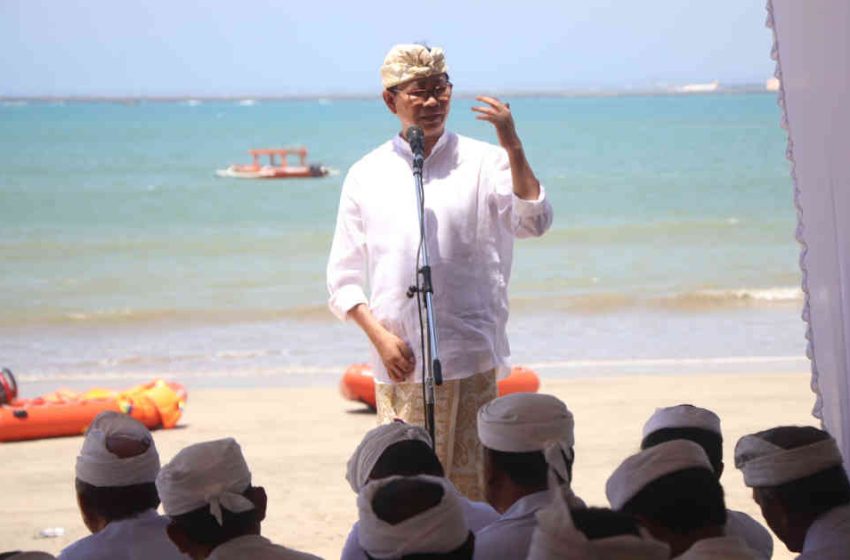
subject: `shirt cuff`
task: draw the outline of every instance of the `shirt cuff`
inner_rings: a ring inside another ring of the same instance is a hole
[[[520,218],[533,217],[546,213],[546,198],[544,186],[541,184],[538,198],[535,200],[528,200],[520,198],[514,192],[513,197],[513,210],[516,216]]]
[[[341,287],[332,294],[329,300],[329,308],[340,320],[347,321],[347,313],[355,306],[362,303],[367,304],[368,300],[362,288],[356,285],[347,285]]]

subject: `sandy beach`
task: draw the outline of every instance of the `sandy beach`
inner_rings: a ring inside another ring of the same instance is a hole
[[[262,532],[276,542],[314,553],[329,559],[337,557],[356,514],[355,499],[344,478],[345,463],[364,432],[375,424],[375,417],[358,405],[342,400],[335,387],[211,389],[193,391],[179,429],[156,432],[155,439],[164,463],[186,444],[232,435],[241,443],[257,485],[265,486],[269,496],[269,512]],[[723,421],[726,467],[723,479],[728,508],[746,511],[760,520],[760,515],[731,459],[734,443],[742,434],[780,424],[816,424],[810,413],[814,402],[807,372],[787,374],[711,374],[680,376],[639,376],[543,380],[542,390],[563,399],[576,416],[576,456],[574,491],[591,505],[605,505],[604,482],[620,460],[637,448],[642,424],[657,406],[689,402],[716,410]],[[88,533],[78,515],[73,488],[73,468],[81,437],[0,445],[0,456],[7,467],[2,501],[5,517],[0,527],[0,550],[29,549],[57,553],[65,546]],[[37,538],[39,530],[61,526],[65,534],[55,538]],[[795,557],[776,541],[774,558],[782,560]]]

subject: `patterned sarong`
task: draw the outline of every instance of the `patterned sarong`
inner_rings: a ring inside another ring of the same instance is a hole
[[[477,410],[484,404],[497,397],[497,388],[494,369],[462,379],[448,380],[435,387],[435,417],[436,453],[445,471],[446,477],[470,500],[483,501],[483,481],[481,475],[481,444],[477,434]],[[379,424],[389,423],[398,418],[408,423],[424,426],[424,405],[422,397],[422,383],[376,383],[376,401]]]

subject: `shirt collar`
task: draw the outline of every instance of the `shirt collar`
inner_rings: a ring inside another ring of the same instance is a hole
[[[823,546],[823,543],[830,541],[830,535],[837,533],[841,533],[850,530],[850,504],[836,507],[830,510],[816,519],[809,528],[805,537],[802,552],[806,552]]]
[[[551,499],[551,493],[547,490],[537,492],[527,495],[516,501],[500,518],[499,520],[516,519],[532,515],[550,503]]]
[[[396,134],[392,141],[394,150],[406,158],[407,160],[412,161],[413,156],[412,151],[407,141],[402,138],[400,134]],[[425,160],[427,162],[444,149],[453,133],[449,132],[448,130],[444,129],[443,133],[437,141],[430,154]]]

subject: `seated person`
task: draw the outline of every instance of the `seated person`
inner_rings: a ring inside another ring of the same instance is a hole
[[[583,507],[583,502],[573,495],[570,486],[574,456],[574,423],[572,415],[563,402],[551,395],[524,393],[500,397],[482,406],[478,413],[478,434],[484,450],[483,472],[485,495],[488,501],[501,515],[497,520],[476,533],[475,559],[480,560],[526,557],[536,523],[535,512],[549,504],[551,496],[548,490],[549,471],[564,488],[570,507]]]
[[[831,560],[850,558],[850,483],[844,469],[842,456],[835,441],[827,432],[811,427],[787,426],[775,428],[740,438],[735,450],[735,464],[743,472],[745,484],[753,489],[753,498],[760,507],[767,524],[791,552],[800,552],[799,559]]]
[[[686,439],[700,445],[706,453],[719,481],[724,469],[720,419],[714,412],[688,404],[680,405],[657,409],[644,426],[641,449],[646,449],[660,443],[676,439]],[[769,532],[761,524],[745,513],[727,509],[727,521],[724,534],[737,536],[746,542],[749,547],[768,559],[773,557],[773,540]]]
[[[76,495],[83,522],[92,534],[69,545],[58,555],[60,560],[111,560],[155,558],[166,560],[186,560],[169,540],[165,530],[169,521],[156,512],[160,502],[156,489],[155,480],[160,468],[159,457],[151,434],[144,425],[127,415],[111,411],[105,411],[96,416],[87,430],[76,464]]]
[[[391,476],[413,476],[421,474],[444,478],[444,472],[436,454],[431,447],[430,435],[423,428],[398,421],[378,426],[367,433],[350,458],[346,477],[352,489],[357,493],[370,481],[382,479]],[[471,501],[456,490],[468,529],[475,531],[498,519],[498,513],[486,503]],[[365,560],[367,556],[359,544],[359,522],[356,522],[346,540],[341,557],[342,560]]]
[[[252,477],[238,444],[233,438],[227,438],[188,446],[179,452],[159,473],[156,482],[165,513],[172,519],[167,528],[168,535],[179,549],[194,560],[236,560],[241,559],[264,560],[316,560],[317,557],[275,545],[260,535],[260,526],[266,512],[267,498],[263,488],[252,486]]]
[[[726,560],[758,560],[760,556],[737,537],[724,535],[726,512],[722,489],[706,454],[700,446],[690,441],[678,439],[659,444],[627,458],[613,473],[606,483],[606,493],[613,509],[632,515],[657,539],[670,545],[671,557],[683,560],[704,560],[722,558]]]
[[[604,508],[585,508],[570,510],[560,495],[555,495],[551,504],[537,513],[538,523],[533,535],[527,560],[667,560],[669,556],[669,546],[647,536],[634,518],[629,515]]]
[[[369,560],[471,560],[475,541],[474,535],[467,527],[457,490],[445,478],[420,475],[412,477],[391,477],[371,482],[364,487],[358,495],[359,525],[359,541]]]

